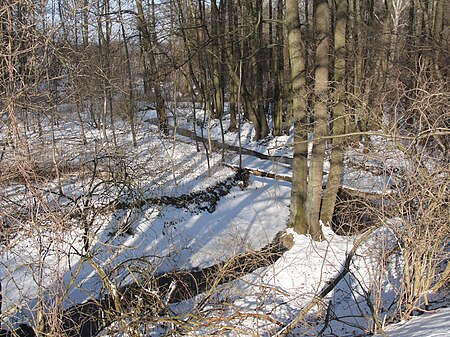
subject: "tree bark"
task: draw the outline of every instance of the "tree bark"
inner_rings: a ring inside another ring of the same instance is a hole
[[[127,68],[128,86],[128,103],[126,107],[129,120],[133,146],[136,147],[137,145],[136,135],[135,120],[135,109],[134,94],[132,72],[131,63],[131,59],[128,44],[124,22],[122,13],[122,9],[121,0],[118,0],[118,13],[123,41],[125,54]]]
[[[234,78],[237,76],[236,73],[238,69],[239,57],[239,50],[238,33],[237,29],[238,25],[238,17],[235,11],[236,5],[234,0],[227,0],[228,11],[228,33],[229,49],[228,57],[229,87],[229,108],[230,120],[229,131],[237,131],[237,125],[238,100],[238,89],[237,84]]]
[[[213,98],[213,109],[212,113],[214,118],[222,118],[224,110],[224,87],[225,77],[223,45],[224,43],[223,13],[224,9],[223,0],[220,0],[218,5],[216,0],[212,0],[211,5],[212,49],[212,70],[211,74],[214,93]]]
[[[158,72],[158,67],[155,54],[156,42],[156,31],[150,31],[147,25],[142,4],[142,0],[136,0],[137,14],[139,22],[138,23],[138,29],[141,33],[143,38],[145,55],[148,59],[148,63],[150,70],[151,81],[153,86],[158,120],[158,128],[161,133],[167,136],[169,133],[169,125],[165,105],[160,86]],[[156,26],[151,28],[155,30]],[[151,4],[155,4],[153,0]],[[152,26],[155,26],[154,21]]]
[[[329,71],[329,36],[330,14],[329,4],[327,0],[317,0],[314,2],[315,8],[314,22],[316,29],[316,36],[317,46],[315,60],[315,83],[314,92],[315,96],[314,107],[314,126],[313,145],[310,163],[310,169],[308,179],[308,197],[307,201],[308,219],[308,232],[312,235],[313,239],[318,240],[322,238],[321,228],[319,220],[322,195],[323,165],[326,145],[325,137],[327,136],[328,98],[329,83],[328,79]]]
[[[333,96],[334,101],[333,110],[333,124],[332,129],[333,135],[340,135],[344,134],[346,125],[345,88],[346,50],[345,52],[346,42],[347,0],[336,0],[336,24],[334,32],[334,54],[335,58],[334,69],[334,80],[336,87]],[[340,184],[340,179],[342,170],[343,152],[343,137],[338,137],[332,139],[332,149],[330,169],[325,193],[322,201],[321,214],[321,219],[323,223],[331,222],[334,211],[338,189]]]
[[[283,12],[283,0],[277,0],[277,10],[276,8],[277,16],[276,15],[277,21],[275,29],[275,37],[274,56],[275,60],[274,65],[274,72],[272,80],[274,82],[273,97],[273,136],[280,136],[283,132],[283,122],[282,118],[283,114],[284,92],[284,56],[283,52],[284,46],[284,35],[282,22],[284,13]]]
[[[307,137],[307,114],[306,109],[307,105],[306,101],[307,97],[306,82],[304,51],[299,15],[298,0],[286,0],[286,23],[288,34],[288,47],[291,66],[292,96],[292,106],[294,118],[294,139],[292,177],[291,203],[290,210],[290,224],[298,234],[308,234],[308,226],[306,214],[307,184],[307,174],[308,170],[307,163],[308,150]]]
[[[264,75],[266,71],[264,64],[264,50],[265,52],[263,37],[263,14],[262,1],[256,0],[255,7],[255,14],[257,18],[256,25],[256,34],[253,39],[253,66],[254,76],[256,83],[254,100],[256,101],[256,107],[255,107],[258,124],[258,132],[255,137],[255,140],[263,139],[268,136],[270,131],[268,125],[266,116],[264,90]]]

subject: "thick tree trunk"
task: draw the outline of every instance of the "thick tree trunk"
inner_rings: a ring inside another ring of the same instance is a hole
[[[298,234],[308,234],[308,226],[306,214],[307,184],[307,174],[308,170],[307,163],[308,150],[307,145],[307,129],[306,96],[307,98],[304,50],[300,25],[298,4],[298,0],[286,0],[286,24],[288,32],[288,44],[291,66],[292,88],[292,106],[294,118],[294,148],[290,213],[290,224]]]
[[[334,32],[334,54],[335,58],[334,69],[334,80],[336,87],[333,96],[334,100],[333,111],[333,124],[332,131],[334,136],[339,136],[344,134],[346,125],[345,88],[346,50],[345,52],[346,42],[347,0],[338,0],[336,11],[336,24]],[[338,189],[340,184],[340,178],[342,170],[343,150],[343,137],[338,137],[332,139],[332,149],[330,170],[326,188],[322,202],[321,213],[321,219],[323,223],[331,222],[334,211]]]
[[[329,39],[330,12],[329,5],[327,0],[317,0],[314,2],[315,8],[315,14],[314,19],[316,30],[316,37],[317,45],[315,61],[315,83],[314,92],[315,96],[314,107],[314,133],[313,146],[310,163],[310,169],[308,183],[308,197],[307,201],[308,221],[308,231],[315,240],[319,240],[322,235],[319,219],[322,194],[323,166],[326,143],[325,138],[327,134],[328,100],[328,96],[329,84],[328,80],[329,70]]]

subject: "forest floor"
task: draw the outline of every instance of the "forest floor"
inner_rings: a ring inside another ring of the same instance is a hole
[[[177,135],[161,138],[151,121],[155,116],[155,111],[142,109],[138,122],[138,146],[133,149],[126,123],[116,123],[116,145],[112,145],[112,129],[102,131],[86,124],[87,146],[81,142],[79,125],[69,118],[54,128],[54,141],[49,133],[40,138],[37,131],[28,133],[33,167],[8,153],[2,159],[1,199],[3,233],[0,266],[2,293],[2,327],[11,330],[23,322],[35,327],[39,321],[38,313],[41,308],[51,320],[52,308],[69,308],[80,303],[96,300],[126,285],[157,275],[183,270],[195,271],[219,264],[241,254],[258,251],[273,241],[278,233],[285,230],[289,214],[290,182],[250,174],[249,180],[226,184],[234,175],[240,156],[232,149],[214,151],[207,156],[204,146],[185,136]],[[137,306],[106,327],[100,334],[104,336],[158,336],[182,334],[196,336],[281,336],[288,326],[296,336],[357,336],[375,332],[390,322],[401,285],[398,261],[391,261],[383,275],[379,275],[380,258],[393,244],[390,231],[382,226],[375,228],[361,241],[361,234],[338,235],[329,227],[323,226],[325,240],[317,242],[288,230],[294,245],[274,263],[225,283],[212,281],[207,290],[187,300],[174,302],[164,297],[168,294],[155,294],[167,309],[149,314],[144,304]],[[390,193],[392,177],[385,174],[387,166],[401,169],[406,164],[395,149],[380,146],[380,140],[372,138],[375,149],[368,155],[360,148],[349,151],[346,156],[342,186],[369,193]],[[292,138],[288,136],[276,137],[258,143],[252,142],[252,125],[246,122],[241,129],[241,140],[243,147],[269,156],[262,159],[247,153],[242,156],[242,167],[283,176],[291,176],[290,160],[276,160],[291,157]],[[428,316],[440,319],[431,325],[425,315],[386,329],[390,336],[412,336],[406,332],[414,331],[416,336],[442,336],[450,332],[450,311],[448,307]],[[430,312],[449,305],[448,293],[430,294]],[[179,110],[177,127],[191,130],[189,108]],[[211,138],[221,141],[218,121],[211,121]],[[227,132],[224,137],[227,144],[238,146],[237,133]],[[304,308],[309,308],[300,324],[291,324]],[[339,280],[323,298],[317,299],[340,276]],[[353,257],[346,270],[345,263],[350,253]],[[380,287],[377,299],[373,297],[375,287]],[[150,283],[145,289],[156,292]],[[229,127],[225,118],[223,128]]]

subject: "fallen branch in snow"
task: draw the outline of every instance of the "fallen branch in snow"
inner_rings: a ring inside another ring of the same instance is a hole
[[[236,311],[236,312],[229,316],[223,317],[225,316],[218,316],[206,317],[205,320],[198,324],[198,327],[209,327],[213,323],[221,323],[225,321],[231,321],[237,318],[239,319],[252,318],[260,320],[267,321],[271,323],[280,326],[284,326],[281,322],[267,314],[257,313],[253,313]]]
[[[332,291],[347,274],[350,270],[350,264],[356,252],[356,251],[370,234],[373,233],[376,228],[374,227],[369,229],[361,235],[355,243],[353,247],[348,254],[343,266],[342,271],[332,280],[316,295],[313,298],[306,306],[304,306],[297,316],[290,322],[275,334],[274,337],[281,337],[286,336],[304,320],[307,314],[313,307],[322,303],[324,298]]]
[[[240,148],[237,146],[225,143],[215,140],[211,140],[211,144],[213,148],[218,149],[223,149],[237,153],[241,152],[242,154],[247,155],[253,156],[263,160],[268,160],[287,164],[292,165],[292,158],[287,157],[283,156],[274,156],[268,155],[242,147]],[[197,135],[193,132],[187,129],[177,127],[177,133],[181,135],[189,138],[193,140],[204,141],[208,141],[207,139]]]
[[[253,175],[263,177],[267,177],[272,179],[290,182],[292,181],[292,177],[291,176],[281,175],[271,172],[262,171],[257,169],[245,168],[241,169]],[[239,171],[239,167],[235,165],[225,163],[224,165],[236,171]]]

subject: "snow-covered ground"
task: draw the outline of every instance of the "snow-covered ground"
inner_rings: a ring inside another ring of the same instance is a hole
[[[197,153],[194,141],[183,137],[161,139],[153,127],[144,122],[154,117],[154,111],[144,111],[139,119],[138,148],[133,148],[125,125],[117,125],[119,152],[123,162],[115,163],[115,168],[121,167],[128,173],[118,188],[108,183],[109,175],[102,183],[100,188],[91,194],[90,171],[69,173],[62,177],[64,198],[46,194],[48,190],[57,191],[54,179],[35,184],[32,198],[19,182],[0,187],[3,195],[0,206],[7,208],[15,202],[27,205],[29,214],[43,214],[43,218],[20,222],[21,228],[2,248],[0,263],[3,303],[3,325],[10,328],[24,319],[33,322],[40,299],[50,306],[60,300],[65,307],[100,296],[106,284],[101,269],[117,287],[135,279],[137,268],[146,269],[149,273],[206,267],[246,251],[259,249],[273,240],[277,233],[285,229],[289,213],[290,183],[251,175],[248,187],[233,185],[228,194],[221,197],[214,209],[208,211],[197,205],[184,206],[150,203],[140,207],[85,214],[90,222],[89,262],[83,252],[83,229],[73,217],[51,218],[52,214],[65,214],[66,210],[106,203],[121,193],[132,198],[152,198],[184,196],[195,191],[203,191],[234,175],[234,170],[222,165],[220,153],[211,153],[209,166],[203,148]],[[319,242],[292,233],[295,245],[270,267],[260,268],[244,277],[220,286],[208,298],[201,294],[192,300],[170,305],[171,314],[190,326],[184,333],[199,336],[273,336],[296,317],[325,288],[343,271],[345,260],[360,236],[340,236],[324,225],[325,241]],[[372,232],[357,249],[349,270],[336,287],[309,310],[301,323],[294,327],[293,336],[359,336],[375,331],[375,321],[387,324],[400,287],[395,261],[391,262],[390,279],[377,278],[381,254],[392,248],[391,232],[383,227]],[[78,137],[79,129],[75,122],[62,123],[56,136],[60,156],[90,163],[96,158],[108,158],[109,154],[100,130],[88,129],[88,143],[99,148],[87,154]],[[385,328],[387,336],[450,336],[450,310],[446,308]],[[345,167],[343,182],[346,186],[373,191],[387,191],[389,176],[360,172],[360,163],[378,168],[376,160],[368,162],[355,151],[350,157],[359,164]],[[258,143],[252,142],[252,126],[247,122],[241,129],[241,140],[245,147],[265,154],[291,157],[291,137],[285,136]],[[243,166],[291,176],[289,165],[245,155],[243,159]],[[160,326],[149,324],[139,332],[151,337],[168,331]],[[218,122],[212,122],[211,138],[221,140]],[[236,165],[239,161],[236,153],[226,153],[225,162]],[[237,133],[230,133],[225,136],[227,143],[237,145]],[[188,120],[180,117],[177,126],[189,128]],[[44,208],[49,205],[62,207],[51,212]],[[439,297],[440,306],[448,305],[448,299]],[[384,316],[374,315],[374,307],[380,311]],[[105,329],[103,335],[113,335],[112,330]],[[396,157],[399,153],[391,153],[386,160]]]
[[[437,310],[431,313],[427,313],[418,317],[414,317],[408,321],[403,321],[386,327],[386,332],[387,336],[398,337],[442,337],[450,335],[450,308],[446,307]]]

